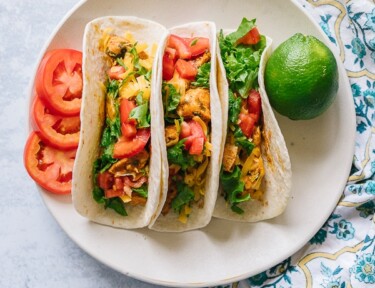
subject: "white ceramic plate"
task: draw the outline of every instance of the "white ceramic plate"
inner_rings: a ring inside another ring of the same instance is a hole
[[[351,91],[343,66],[339,64],[340,76],[340,89],[334,105],[322,116],[312,121],[293,122],[283,117],[277,116],[288,147],[292,163],[293,177],[292,197],[285,213],[276,219],[254,224],[235,223],[215,219],[203,230],[177,234],[158,233],[147,230],[128,231],[106,227],[91,223],[77,214],[74,210],[69,196],[55,196],[41,190],[41,194],[47,206],[60,225],[73,240],[88,253],[100,261],[125,274],[148,282],[169,286],[207,286],[227,283],[254,275],[280,262],[300,249],[320,228],[333,210],[344,188],[350,169],[354,147],[355,127],[355,117]],[[329,44],[322,32],[297,5],[290,1],[240,0],[215,0],[205,1],[197,0],[183,1],[148,1],[144,0],[130,1],[112,1],[91,0],[79,4],[65,17],[46,45],[45,49],[73,47],[81,50],[84,27],[87,22],[97,17],[107,15],[133,15],[158,21],[168,27],[186,22],[197,20],[211,20],[217,23],[218,28],[236,28],[243,16],[250,18],[256,18],[260,31],[274,39],[274,47],[297,32],[312,34]]]

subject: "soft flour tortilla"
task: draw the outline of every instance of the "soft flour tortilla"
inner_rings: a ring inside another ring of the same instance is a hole
[[[157,54],[153,66],[150,106],[151,118],[151,142],[152,146],[148,184],[148,198],[146,206],[138,206],[126,205],[128,216],[121,216],[111,209],[105,209],[103,204],[99,204],[93,199],[92,192],[94,186],[93,171],[93,164],[99,155],[100,149],[99,145],[105,117],[105,92],[103,88],[103,84],[106,78],[105,72],[110,66],[108,62],[109,58],[104,52],[99,50],[99,41],[102,37],[102,31],[110,27],[114,34],[121,36],[129,30],[137,41],[151,45],[155,43],[160,47],[168,33],[164,27],[154,22],[133,17],[102,17],[94,20],[87,24],[84,35],[83,44],[83,76],[84,82],[81,113],[81,132],[79,145],[73,170],[72,197],[75,209],[83,216],[98,223],[121,228],[137,228],[147,226],[155,213],[160,198],[166,198],[160,194],[161,162],[159,147],[157,139],[158,129],[156,121],[158,112],[153,91],[158,79],[156,64]]]
[[[219,182],[219,174],[221,162],[220,153],[222,137],[222,132],[221,107],[217,89],[216,74],[216,53],[217,45],[215,24],[211,22],[196,22],[172,28],[169,30],[171,34],[175,34],[181,37],[208,37],[210,42],[211,63],[210,86],[211,134],[212,152],[210,162],[207,169],[206,180],[204,204],[204,208],[199,208],[194,204],[190,215],[186,224],[182,223],[177,219],[179,215],[171,209],[168,214],[164,216],[160,213],[162,209],[167,195],[168,187],[169,168],[167,159],[166,144],[164,136],[164,112],[159,114],[160,118],[158,124],[160,128],[159,139],[161,147],[162,160],[162,192],[163,198],[158,209],[158,213],[159,217],[149,227],[154,230],[168,232],[177,232],[186,231],[203,227],[207,225],[211,219],[216,199]],[[166,45],[166,41],[163,46],[163,50],[159,56],[158,71],[159,77],[157,85],[158,87],[159,99],[158,108],[163,112],[162,94],[161,96],[162,80],[161,74],[162,68],[162,56]]]
[[[243,202],[238,205],[245,212],[242,214],[238,214],[232,211],[229,205],[225,200],[220,189],[214,211],[214,217],[237,221],[252,222],[273,218],[281,214],[285,209],[289,200],[292,182],[291,178],[292,174],[290,160],[285,141],[274,115],[264,88],[264,71],[267,60],[271,53],[272,38],[267,37],[267,45],[261,57],[260,66],[258,77],[261,98],[263,117],[263,126],[264,136],[261,147],[262,157],[264,164],[265,174],[261,188],[265,191],[264,198],[264,204],[258,201],[254,200]],[[227,130],[228,96],[228,84],[226,79],[224,66],[218,48],[218,61],[219,71],[218,80],[219,94],[221,99],[223,114],[223,129],[222,152],[223,152]]]

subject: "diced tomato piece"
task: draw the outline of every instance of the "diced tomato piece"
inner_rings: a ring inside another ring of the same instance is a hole
[[[113,187],[114,179],[113,175],[110,173],[106,171],[107,172],[100,173],[98,174],[97,179],[97,180],[99,187],[105,190],[109,189]]]
[[[28,173],[33,180],[42,187],[52,193],[61,194],[71,193],[72,175],[73,166],[76,154],[76,149],[63,151],[52,147],[47,144],[40,138],[36,132],[32,132],[29,136],[24,152],[24,164]]]
[[[255,90],[251,90],[247,99],[248,107],[249,114],[253,115],[253,119],[254,118],[256,122],[258,122],[260,117],[261,111],[261,99],[260,94],[259,92]]]
[[[109,190],[105,190],[105,197],[107,198],[111,198],[118,197],[124,195],[124,191],[123,190],[107,189]]]
[[[183,121],[181,124],[181,129],[180,136],[181,138],[185,138],[191,135],[192,131],[191,133],[191,128],[189,124],[187,122]]]
[[[120,103],[120,111],[121,131],[123,136],[127,138],[134,138],[136,135],[137,131],[136,126],[136,122],[134,119],[130,119],[129,116],[131,112],[136,106],[136,105],[135,101],[130,100],[123,98]]]
[[[169,59],[173,60],[174,63],[178,58],[177,52],[176,49],[170,47],[166,47],[165,50],[165,56],[166,54],[169,58]]]
[[[81,100],[83,83],[82,78],[82,52],[70,49],[56,49],[46,53],[39,66],[35,81],[36,90],[38,95],[50,110],[66,116],[75,116],[79,114],[81,105]]]
[[[175,68],[174,64],[174,60],[170,58],[168,53],[164,53],[163,58],[163,72],[162,70],[163,80],[169,81],[168,80],[172,79],[174,72]]]
[[[250,138],[253,132],[254,127],[256,123],[255,119],[249,114],[241,113],[239,115],[239,126],[246,137]]]
[[[198,72],[196,67],[190,62],[180,59],[178,59],[176,63],[175,67],[177,71],[181,77],[187,80],[195,80],[197,73]]]
[[[126,72],[124,67],[119,65],[115,65],[117,66],[112,66],[108,71],[107,73],[109,78],[112,79],[119,80],[124,78],[123,75]]]
[[[260,35],[258,29],[255,27],[252,29],[244,36],[237,41],[237,44],[252,45],[257,44],[260,40]]]
[[[149,128],[144,128],[146,129],[138,129],[135,137],[131,139],[125,137],[121,137],[118,142],[114,145],[113,157],[117,159],[134,156],[143,150],[147,143],[150,137],[151,133]]]
[[[43,103],[37,95],[34,100],[32,112],[33,112],[33,117],[37,129],[40,133],[39,135],[44,141],[50,145],[59,149],[67,150],[79,147],[78,146],[79,139],[80,133],[80,116],[63,116],[52,114],[49,110]]]
[[[197,137],[199,138],[195,138],[192,142],[189,150],[189,154],[194,155],[200,155],[202,153],[204,145],[204,141],[205,141],[203,137]]]
[[[194,57],[198,56],[204,53],[210,49],[210,46],[209,39],[204,37],[194,37],[192,38],[186,39],[187,42],[189,46],[191,52],[191,56]]]
[[[168,41],[167,46],[168,47],[175,49],[177,52],[178,58],[183,59],[191,59],[192,55],[191,54],[190,48],[187,42],[182,38],[176,35],[172,34],[169,37]]]
[[[204,142],[206,139],[206,137],[202,128],[200,124],[193,120],[191,120],[186,122],[182,122],[181,129],[181,135],[180,133],[181,138],[186,139],[184,143],[186,151],[187,150],[189,150],[189,154],[194,155],[200,155],[203,150]]]

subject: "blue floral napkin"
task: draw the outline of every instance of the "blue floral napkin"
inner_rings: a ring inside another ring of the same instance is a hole
[[[297,253],[271,269],[237,283],[224,286],[228,287],[299,287],[340,288],[356,287],[360,288],[375,287],[375,221],[374,217],[375,207],[375,0],[297,0],[300,5],[310,13],[326,34],[332,43],[336,45],[348,74],[352,90],[356,113],[357,130],[355,152],[351,172],[341,200],[325,224],[307,244]]]

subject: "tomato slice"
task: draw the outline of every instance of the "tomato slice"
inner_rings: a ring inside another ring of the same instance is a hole
[[[136,105],[134,101],[123,98],[120,103],[120,111],[121,131],[123,136],[127,138],[133,138],[135,137],[137,132],[136,125],[136,120],[132,119],[129,119],[130,112],[136,107]]]
[[[169,37],[167,44],[167,46],[176,50],[178,58],[183,59],[191,59],[192,55],[191,54],[190,48],[186,40],[174,34],[171,34]]]
[[[119,65],[115,65],[117,66],[112,66],[108,71],[107,73],[109,78],[112,79],[116,80],[120,80],[124,78],[124,73],[126,72],[124,67]]]
[[[79,147],[78,146],[79,139],[80,133],[80,117],[78,116],[66,117],[52,114],[45,106],[39,98],[40,97],[35,97],[33,105],[33,117],[37,128],[40,132],[40,136],[47,144],[60,149],[67,150]]]
[[[259,92],[255,90],[251,90],[247,99],[249,115],[250,113],[257,123],[258,122],[260,117],[261,111],[261,99],[260,94]]]
[[[147,143],[150,137],[151,133],[149,128],[144,128],[146,129],[138,129],[135,137],[131,139],[125,137],[121,137],[118,142],[114,145],[113,157],[117,159],[128,157],[131,157],[136,155],[143,150]]]
[[[58,49],[49,51],[44,57],[39,66],[35,82],[37,93],[45,104],[50,110],[66,116],[73,116],[78,115],[80,111],[82,91],[83,82],[82,79],[82,52],[70,49]]]
[[[166,51],[163,56],[163,72],[162,70],[163,80],[167,81],[173,78],[174,71],[175,69],[174,60],[171,58],[170,58],[168,53]]]
[[[178,59],[175,66],[176,70],[182,78],[186,79],[187,80],[195,80],[195,78],[198,72],[196,67],[190,62],[180,59]]]
[[[191,52],[191,56],[194,57],[198,56],[204,53],[209,50],[210,46],[209,39],[204,37],[195,37],[187,39],[186,40],[189,46],[189,48]]]
[[[258,29],[255,27],[252,29],[244,36],[237,41],[237,44],[253,45],[258,43],[260,40],[260,35]]]
[[[24,152],[24,164],[28,173],[33,180],[42,187],[50,192],[58,194],[66,194],[71,192],[72,171],[76,153],[76,149],[65,151],[54,148],[45,143],[36,132],[32,132],[29,136]]]

